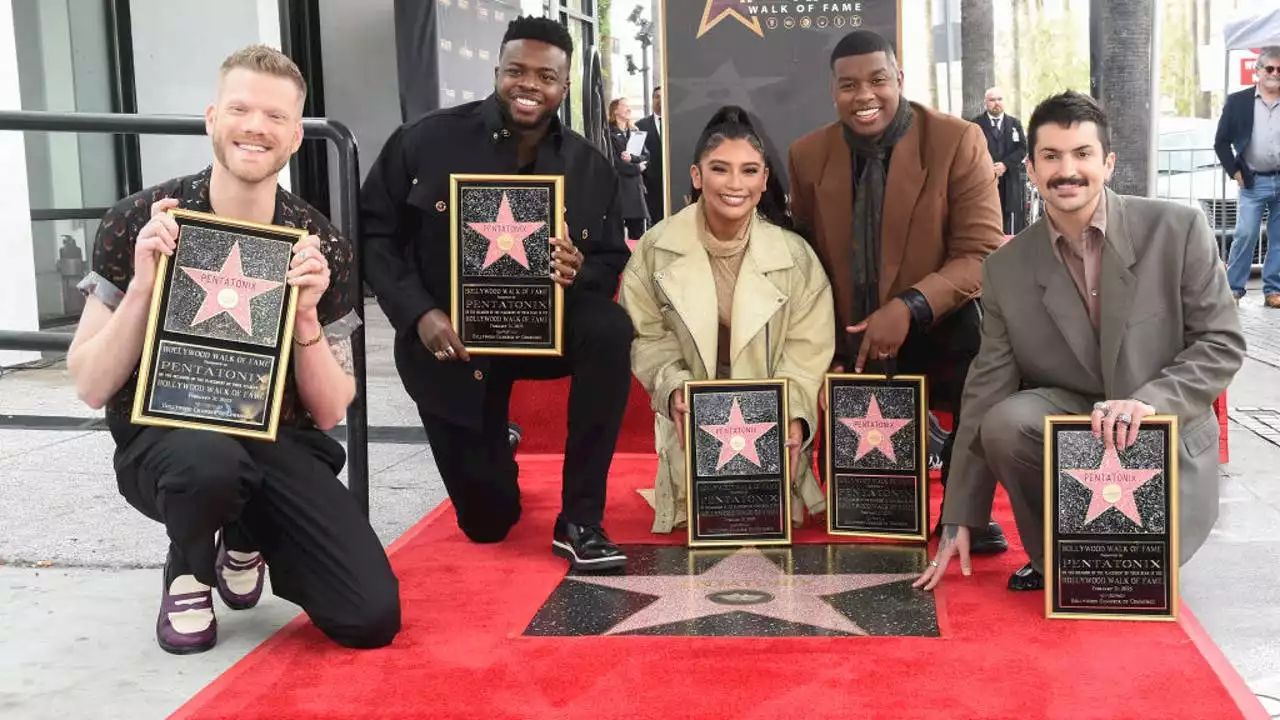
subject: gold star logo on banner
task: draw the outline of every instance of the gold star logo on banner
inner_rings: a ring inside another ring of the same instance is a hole
[[[732,17],[738,20],[748,29],[763,39],[763,32],[758,17],[747,17],[737,6],[745,4],[745,0],[707,0],[699,29],[696,37],[700,38],[713,27],[727,17]]]

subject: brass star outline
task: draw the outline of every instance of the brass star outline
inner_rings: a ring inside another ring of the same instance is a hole
[[[749,18],[743,15],[734,5],[739,4],[739,0],[707,0],[702,17],[699,29],[696,38],[700,38],[712,28],[728,16],[732,16],[742,23],[745,27],[760,37],[765,37],[758,17],[753,16]],[[724,6],[717,11],[713,19],[712,13],[719,6]]]

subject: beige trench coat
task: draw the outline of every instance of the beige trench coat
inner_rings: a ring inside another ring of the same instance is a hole
[[[718,331],[717,303],[710,261],[698,235],[702,222],[699,204],[693,204],[649,230],[637,245],[624,272],[618,299],[635,325],[636,336],[632,346],[632,370],[652,399],[659,466],[653,491],[640,491],[655,509],[654,533],[667,533],[687,522],[684,456],[669,410],[669,397],[688,380],[715,379]],[[787,378],[788,402],[793,419],[802,419],[810,430],[801,455],[803,468],[793,480],[793,522],[802,522],[805,508],[812,514],[825,512],[825,498],[812,471],[812,438],[817,425],[817,397],[834,352],[834,308],[829,281],[816,255],[800,236],[757,217],[739,273],[733,301],[730,346],[733,379]]]

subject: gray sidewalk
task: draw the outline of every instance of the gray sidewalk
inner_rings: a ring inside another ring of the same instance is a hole
[[[234,613],[217,604],[220,643],[212,652],[190,657],[171,657],[156,648],[154,634],[161,566],[167,544],[161,527],[130,509],[116,491],[110,464],[110,438],[93,424],[98,415],[77,401],[62,362],[41,369],[13,371],[0,376],[0,717],[21,719],[78,717],[143,719],[165,717],[296,614],[297,608],[266,593],[258,609]],[[1182,587],[1186,602],[1255,692],[1280,697],[1280,489],[1274,468],[1280,467],[1280,310],[1264,309],[1256,292],[1240,307],[1252,355],[1229,391],[1231,463],[1223,471],[1221,518],[1208,543],[1183,570]],[[390,359],[391,331],[375,304],[368,305],[368,395],[372,443],[369,448],[371,519],[383,543],[388,545],[445,497],[413,405],[401,388]],[[1264,701],[1272,713],[1280,713],[1280,702]]]

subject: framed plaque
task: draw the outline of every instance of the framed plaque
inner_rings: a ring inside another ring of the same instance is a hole
[[[686,382],[684,392],[688,414],[685,421],[685,449],[688,543],[690,547],[726,545],[779,545],[791,543],[791,491],[789,454],[785,445],[789,420],[786,379],[774,380],[715,380]]]
[[[1135,444],[1122,451],[1104,449],[1103,441],[1093,436],[1088,416],[1050,416],[1045,418],[1045,550],[1046,618],[1176,620],[1179,606],[1178,491],[1178,425],[1176,416],[1155,416],[1143,418]]]
[[[563,176],[515,175],[451,175],[451,321],[467,352],[478,355],[561,356],[563,327],[563,288],[552,280],[552,239],[564,225]]]
[[[925,376],[829,374],[825,378],[828,406],[823,442],[828,507],[827,520],[829,534],[927,542],[929,531],[927,386]]]
[[[143,425],[199,429],[275,441],[281,401],[288,373],[298,290],[286,283],[294,245],[308,234],[305,229],[249,223],[182,209],[170,209],[179,229],[174,255],[159,258],[132,410],[132,422]]]

